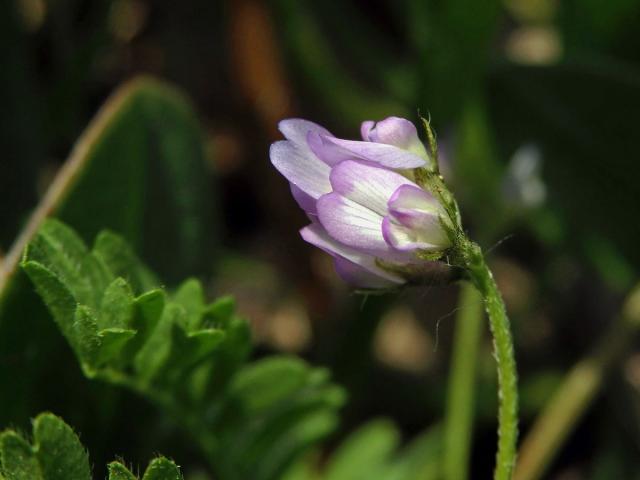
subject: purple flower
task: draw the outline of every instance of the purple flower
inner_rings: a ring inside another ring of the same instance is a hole
[[[447,216],[443,208],[433,195],[414,182],[414,169],[430,165],[430,159],[411,121],[396,117],[390,117],[379,122],[365,121],[361,127],[362,141],[339,139],[322,127],[307,120],[289,119],[281,121],[278,127],[287,140],[273,143],[269,152],[273,165],[290,183],[293,196],[313,222],[301,230],[302,237],[308,242],[324,250],[334,258],[337,271],[351,285],[366,288],[384,288],[405,283],[408,279],[399,272],[429,267],[433,263],[423,259],[426,252],[441,252],[450,246],[450,241],[441,223]]]

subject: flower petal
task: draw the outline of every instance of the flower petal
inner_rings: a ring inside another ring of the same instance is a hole
[[[375,251],[385,251],[389,249],[382,235],[382,216],[375,212],[337,193],[333,192],[322,196],[317,203],[318,218],[331,237],[348,246]]]
[[[327,129],[313,122],[307,120],[295,118],[281,120],[278,125],[278,128],[288,141],[289,140],[298,146],[307,145],[307,136],[309,132],[313,132],[329,136],[333,136]]]
[[[376,167],[352,160],[348,160],[340,163],[331,170],[330,179],[333,191],[383,216],[388,213],[388,199],[403,185],[420,189],[405,177],[388,169]]]
[[[410,185],[401,185],[394,193],[389,200],[388,205],[391,220],[396,224],[410,230],[406,233],[414,243],[423,243],[429,246],[420,248],[445,248],[450,245],[450,241],[440,222],[440,218],[447,218],[445,210],[432,194],[416,186]],[[404,251],[388,239],[392,237],[391,228],[395,232],[395,236],[399,239],[399,230],[389,226],[384,238],[394,247]],[[383,233],[385,227],[383,223]]]
[[[374,256],[349,247],[338,242],[332,238],[320,224],[311,224],[300,230],[301,236],[306,241],[325,251],[337,259],[344,259],[352,263],[361,267],[371,274],[383,280],[392,284],[401,284],[405,281],[397,276],[388,272],[377,266],[375,257]],[[355,272],[343,263],[340,267],[344,273],[350,273],[355,279]]]
[[[415,212],[420,212],[433,215],[445,215],[445,211],[439,202],[433,195],[414,184],[407,182],[403,185],[399,186],[389,198],[388,203],[388,209],[392,214],[400,219],[405,215]]]
[[[313,216],[317,215],[316,199],[313,198],[298,187],[294,184],[290,183],[291,192],[294,198],[297,202],[300,207],[309,215]]]
[[[345,140],[321,134],[319,136],[324,144],[329,143],[341,147],[346,151],[343,155],[343,160],[349,159],[349,153],[351,154],[351,158],[355,157],[377,163],[385,167],[396,169],[411,169],[423,166],[427,163],[424,158],[411,152],[392,145],[360,141]]]
[[[311,131],[307,135],[307,144],[312,152],[321,160],[331,166],[348,159],[358,159],[359,157],[351,152],[339,146],[324,140],[325,136],[317,132]]]
[[[369,130],[368,141],[394,145],[401,148],[406,149],[414,143],[419,140],[416,129],[413,123],[405,119],[397,117],[389,117],[378,122]]]
[[[362,122],[360,131],[361,133],[362,139],[365,141],[372,141],[370,138],[370,134],[371,130],[375,127],[376,122],[370,120]]]
[[[310,151],[305,152],[304,149],[298,148],[290,141],[279,141],[272,144],[270,148],[270,158],[272,163],[283,176],[302,191],[314,199],[318,199],[322,195],[331,191],[331,186],[329,181],[330,167],[324,163],[313,155]]]
[[[428,159],[428,154],[423,144],[419,139],[416,128],[412,122],[403,118],[395,117],[390,117],[378,122],[369,130],[368,135],[369,141],[393,145],[400,148],[411,152],[423,158]]]
[[[389,245],[398,250],[404,252],[409,252],[419,250],[435,251],[444,248],[440,245],[436,245],[425,241],[417,230],[406,227],[395,222],[388,216],[383,218],[382,227],[382,231],[384,239]]]
[[[405,282],[401,280],[390,280],[367,270],[361,266],[342,257],[335,257],[334,262],[335,268],[337,272],[344,281],[350,285],[362,288],[369,288],[373,289],[393,287]]]

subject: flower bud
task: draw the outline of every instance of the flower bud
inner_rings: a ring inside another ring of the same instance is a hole
[[[445,209],[431,193],[412,181],[411,170],[429,165],[429,157],[417,134],[415,126],[407,120],[395,117],[390,117],[377,123],[370,121],[363,122],[361,129],[363,141],[339,139],[323,128],[307,120],[293,119],[281,121],[279,128],[287,140],[276,142],[271,146],[270,155],[272,163],[290,183],[294,197],[313,222],[301,230],[302,237],[308,242],[324,250],[334,257],[337,272],[349,283],[361,288],[385,288],[413,281],[423,272],[427,277],[436,270],[441,274],[443,264],[424,259],[438,256],[452,245],[445,227],[449,221]]]

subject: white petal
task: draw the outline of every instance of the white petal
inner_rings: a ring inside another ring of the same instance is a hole
[[[314,199],[318,199],[322,195],[331,191],[331,187],[329,179],[330,171],[330,167],[317,158],[309,151],[305,151],[297,147],[289,141],[279,141],[272,144],[270,150],[270,158],[272,163],[279,172],[290,182]]]
[[[427,163],[425,159],[414,153],[392,145],[361,141],[355,141],[339,139],[331,136],[326,136],[320,135],[323,141],[339,146],[354,155],[364,160],[380,164],[385,167],[396,169],[409,169],[421,167]]]
[[[386,288],[397,286],[400,282],[397,280],[390,280],[381,276],[379,273],[373,273],[362,266],[341,257],[335,257],[334,260],[335,269],[341,278],[350,285],[362,288],[369,288],[373,289]]]
[[[333,136],[328,130],[313,122],[302,119],[293,118],[280,121],[278,125],[279,129],[286,139],[291,141],[298,146],[307,146],[307,136],[309,132],[312,132],[324,135]]]
[[[375,122],[370,120],[362,122],[360,131],[363,141],[372,141],[370,137],[371,131],[375,126]]]
[[[382,235],[382,216],[375,212],[335,192],[324,195],[318,200],[317,207],[319,220],[331,237],[349,246],[374,251],[385,251],[389,249]]]
[[[347,160],[340,163],[331,170],[330,181],[334,191],[351,200],[383,216],[387,214],[388,209],[387,205],[390,198],[403,185],[419,187],[403,176],[390,170],[364,164],[360,162]]]
[[[303,191],[298,187],[292,183],[290,183],[290,187],[292,195],[299,205],[308,215],[315,216],[317,215],[316,200]]]
[[[390,197],[388,203],[389,210],[404,213],[411,211],[420,211],[426,213],[431,213],[436,215],[445,213],[444,209],[433,195],[414,184],[408,183],[399,187]]]
[[[368,139],[373,142],[389,144],[414,153],[423,158],[428,158],[426,150],[424,146],[418,137],[416,128],[412,122],[403,118],[395,117],[389,117],[376,123],[368,132]]]
[[[312,224],[300,230],[302,238],[306,241],[320,248],[336,258],[342,258],[360,266],[370,272],[390,282],[397,284],[404,283],[404,280],[399,277],[388,272],[377,266],[375,257],[374,256],[349,247],[338,242],[329,235],[320,224]]]
[[[382,225],[382,230],[385,241],[395,249],[405,252],[409,252],[419,250],[435,251],[444,248],[440,245],[436,245],[428,242],[420,235],[420,232],[396,223],[389,217],[384,217]]]

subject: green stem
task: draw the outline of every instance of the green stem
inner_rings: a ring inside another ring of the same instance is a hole
[[[455,324],[455,334],[450,377],[448,387],[447,409],[445,422],[444,441],[443,478],[450,480],[464,480],[468,479],[469,457],[472,434],[477,355],[482,329],[482,299],[478,292],[472,284],[465,282],[461,287]]]
[[[494,480],[510,480],[515,465],[517,436],[518,432],[518,404],[517,375],[513,343],[510,326],[503,301],[492,274],[486,264],[482,253],[479,247],[467,240],[461,250],[464,256],[465,264],[470,278],[482,296],[489,319],[490,328],[494,342],[494,351],[497,364],[499,409],[498,416],[498,448],[494,476]]]
[[[456,319],[455,335],[451,365],[451,373],[447,398],[447,415],[445,420],[444,443],[443,478],[451,480],[466,480],[469,476],[469,455],[471,443],[473,419],[474,387],[476,372],[478,346],[480,339],[482,320],[482,300],[474,286],[468,283],[464,283],[461,288]]]

